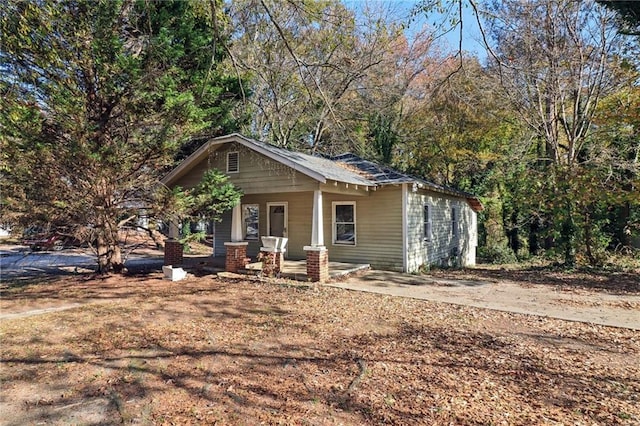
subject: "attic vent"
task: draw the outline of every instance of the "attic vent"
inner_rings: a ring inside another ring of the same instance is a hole
[[[235,151],[237,152],[228,152],[227,155],[227,173],[235,173],[239,172],[239,152]]]

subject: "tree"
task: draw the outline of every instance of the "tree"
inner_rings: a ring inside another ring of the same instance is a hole
[[[242,71],[252,76],[250,107],[254,112],[252,122],[246,126],[247,132],[280,146],[317,152],[330,152],[346,148],[353,149],[363,138],[368,117],[361,109],[357,109],[362,92],[371,90],[367,77],[375,69],[381,69],[384,58],[392,53],[391,45],[399,31],[398,25],[386,24],[385,19],[368,19],[366,25],[360,26],[354,13],[337,0],[310,2],[278,2],[263,0],[241,0],[230,3],[235,32],[231,50],[235,62]],[[353,114],[354,108],[361,114]]]
[[[640,36],[640,3],[634,0],[630,1],[624,0],[598,0],[598,3],[602,4],[608,8],[615,11],[618,15],[621,25],[622,32],[625,34]]]
[[[239,92],[238,80],[225,74],[222,64],[223,48],[216,36],[216,22],[223,20],[218,2],[173,1],[153,2],[114,0],[90,1],[19,1],[2,0],[0,10],[0,55],[2,104],[0,148],[3,154],[2,177],[2,215],[24,224],[39,222],[73,226],[77,235],[95,244],[99,272],[119,271],[123,267],[118,238],[118,229],[135,219],[141,207],[161,215],[163,210],[158,204],[164,197],[157,178],[171,166],[178,148],[195,136],[210,135],[230,126],[229,113]]]
[[[489,22],[490,33],[495,43],[493,70],[499,73],[505,99],[537,137],[539,153],[531,172],[537,171],[542,187],[539,193],[547,198],[548,217],[558,241],[563,248],[566,264],[574,264],[579,235],[587,239],[588,229],[584,225],[581,229],[577,219],[584,216],[587,205],[578,200],[576,189],[581,183],[592,147],[593,119],[602,98],[615,92],[620,86],[621,82],[616,73],[621,63],[615,56],[620,53],[620,40],[613,25],[612,15],[592,1],[572,2],[557,0],[538,0],[530,2],[511,1],[498,3],[493,9],[493,17]]]

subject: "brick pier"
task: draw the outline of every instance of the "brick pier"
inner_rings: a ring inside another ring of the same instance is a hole
[[[230,272],[237,273],[239,269],[244,269],[248,262],[247,259],[247,242],[225,242],[224,244],[226,248],[225,271]]]
[[[183,247],[181,243],[177,240],[169,239],[165,240],[164,253],[164,266],[172,265],[174,266],[181,265],[183,261]]]
[[[326,247],[305,246],[304,249],[306,253],[307,278],[313,282],[326,282],[329,278],[329,263],[328,252]]]

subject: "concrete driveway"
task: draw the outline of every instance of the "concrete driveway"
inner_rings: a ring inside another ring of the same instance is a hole
[[[67,249],[59,251],[41,251],[33,252],[27,246],[13,245],[0,245],[0,280],[19,279],[42,275],[61,275],[95,271],[97,265],[96,258],[91,249]],[[129,269],[142,268],[161,268],[163,261],[161,255],[151,255],[142,253],[130,255],[125,262],[125,266]]]
[[[640,295],[621,295],[575,289],[561,291],[549,285],[523,284],[506,281],[499,282],[443,279],[384,271],[372,270],[364,274],[350,277],[344,281],[327,284],[338,288],[463,305],[538,316],[640,330]]]

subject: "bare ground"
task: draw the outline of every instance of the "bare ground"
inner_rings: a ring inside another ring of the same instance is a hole
[[[640,337],[636,331],[403,298],[287,283],[195,277],[176,283],[161,280],[159,273],[146,276],[68,279],[4,285],[0,307],[2,313],[68,306],[66,310],[1,321],[0,423],[4,425],[41,424],[314,424],[465,424],[634,425],[640,423]]]

